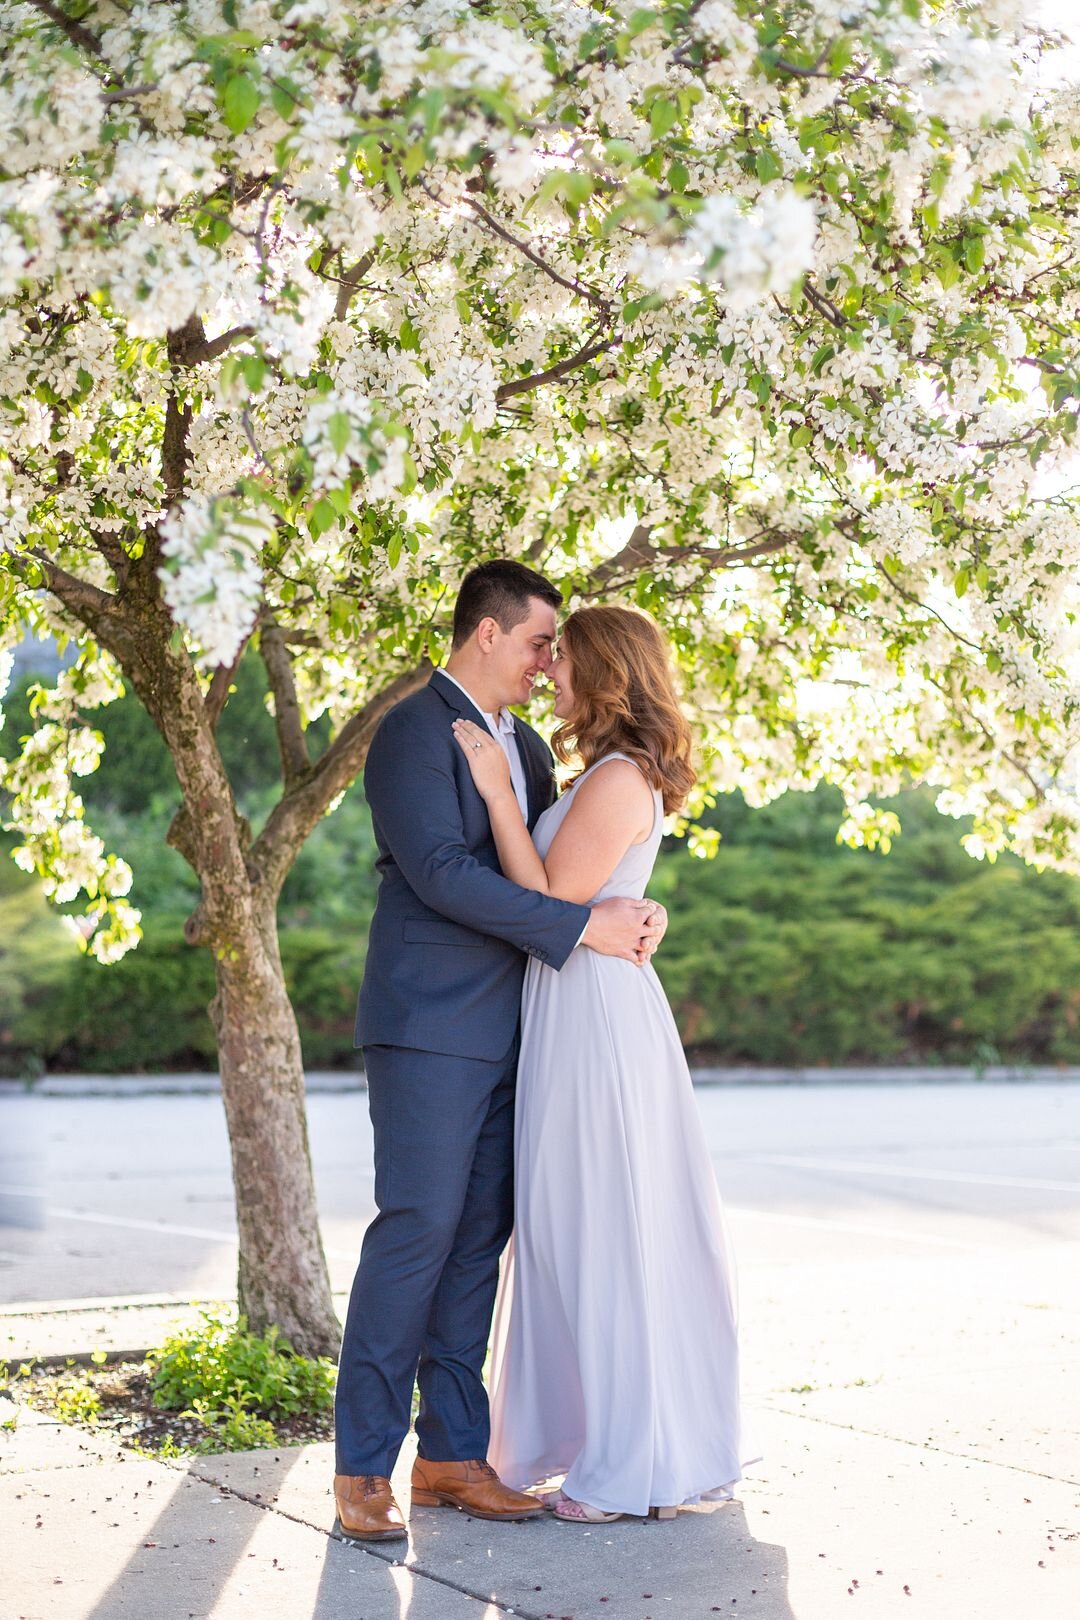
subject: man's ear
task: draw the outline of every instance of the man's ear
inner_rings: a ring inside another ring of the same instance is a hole
[[[499,626],[497,620],[490,615],[480,620],[475,633],[480,651],[487,653],[493,649],[496,636],[499,632]]]

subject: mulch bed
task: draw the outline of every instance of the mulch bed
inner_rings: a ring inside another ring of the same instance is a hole
[[[33,1368],[28,1374],[11,1374],[6,1393],[43,1413],[100,1435],[104,1432],[122,1444],[150,1455],[173,1456],[184,1453],[221,1451],[227,1447],[197,1418],[155,1407],[152,1397],[152,1377],[144,1362],[126,1361],[97,1367]],[[333,1434],[333,1416],[329,1412],[284,1418],[274,1425],[276,1447],[330,1440]],[[97,1416],[83,1422],[72,1412],[85,1402],[87,1389],[96,1395],[101,1407]]]

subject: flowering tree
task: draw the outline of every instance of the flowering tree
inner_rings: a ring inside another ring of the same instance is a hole
[[[216,1022],[237,1189],[241,1306],[309,1350],[330,1348],[337,1335],[317,1230],[304,1124],[301,1054],[276,947],[275,902],[300,844],[356,777],[379,716],[421,682],[443,643],[455,581],[475,558],[503,552],[545,568],[575,600],[621,595],[655,610],[672,632],[705,745],[706,781],[756,800],[828,779],[846,794],[844,837],[873,844],[893,830],[870,800],[912,778],[937,785],[942,810],[975,817],[970,850],[1078,866],[1078,816],[1068,777],[1077,738],[1077,520],[1066,471],[1077,423],[1079,95],[1045,72],[1053,41],[1024,29],[1016,0],[696,0],[672,4],[330,0],[30,0],[5,6],[0,251],[0,481],[0,648],[32,626],[75,643],[78,658],[37,702],[36,728],[5,772],[19,863],[40,873],[57,902],[86,897],[80,937],[105,962],[137,940],[128,868],[87,829],[72,779],[98,763],[92,710],[130,687],[170,747],[182,802],[169,836],[202,880],[187,936],[217,962]],[[239,656],[252,643],[264,661],[280,747],[281,797],[259,830],[241,819],[214,735]],[[327,712],[334,740],[313,758],[306,728]]]

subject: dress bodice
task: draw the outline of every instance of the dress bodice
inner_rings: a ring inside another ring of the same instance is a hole
[[[588,904],[614,897],[642,898],[652,873],[662,834],[664,815],[661,791],[653,789],[654,820],[650,835],[640,843],[631,845],[623,855],[609,878]],[[590,775],[611,760],[623,759],[636,764],[627,754],[613,752],[604,756],[581,774],[553,805],[540,816],[533,831],[534,844],[541,858],[545,858],[582,782]]]

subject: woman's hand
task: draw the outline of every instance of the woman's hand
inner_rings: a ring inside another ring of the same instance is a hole
[[[513,796],[509,759],[505,750],[489,731],[466,719],[458,719],[453,724],[454,735],[465,756],[478,791],[486,803],[507,793]]]

